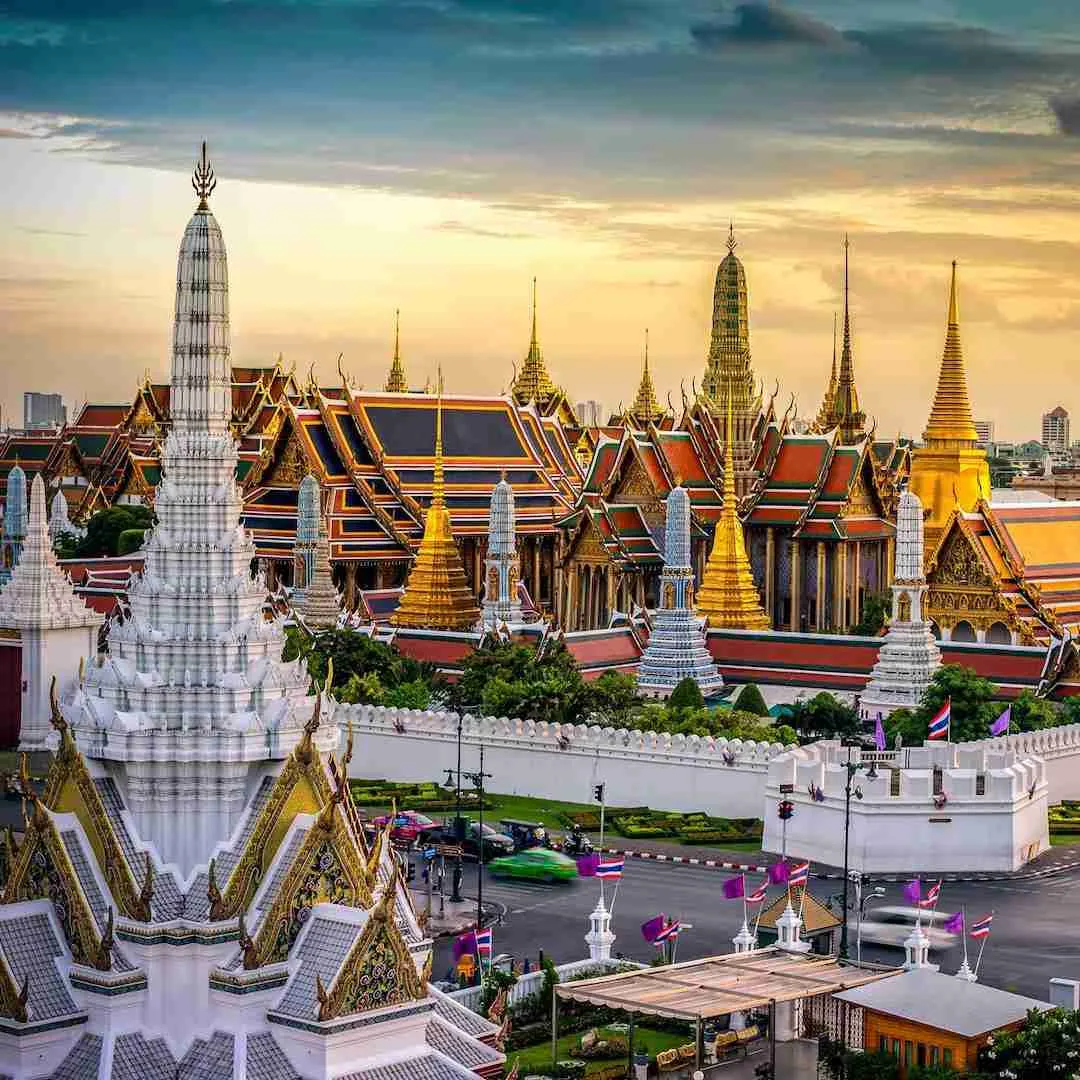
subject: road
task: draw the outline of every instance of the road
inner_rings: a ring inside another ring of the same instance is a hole
[[[1075,932],[1077,903],[1080,898],[1080,871],[1048,879],[944,885],[939,910],[951,912],[964,905],[970,922],[993,910],[995,918],[980,970],[980,981],[1045,1000],[1050,977],[1080,978],[1080,936]],[[650,961],[656,950],[641,938],[640,924],[661,911],[694,927],[679,937],[678,960],[732,951],[731,940],[741,925],[742,903],[723,899],[722,883],[731,874],[697,867],[628,860],[614,905],[615,951],[637,960]],[[495,928],[495,951],[535,958],[540,947],[558,963],[581,959],[587,954],[583,938],[600,888],[596,879],[583,879],[566,885],[495,881],[485,874],[483,898],[505,908],[503,923]],[[903,960],[902,950],[863,946],[863,958],[897,965]],[[963,956],[959,947],[931,956],[947,974],[955,972]],[[451,963],[451,944],[443,941],[436,950],[435,977],[444,977]],[[841,882],[813,880],[812,891],[822,901],[840,892]],[[476,867],[466,866],[464,893],[476,896]],[[903,904],[898,885],[890,885],[882,904]],[[851,953],[855,951],[854,919],[850,931]],[[613,892],[610,882],[605,886],[609,902]]]

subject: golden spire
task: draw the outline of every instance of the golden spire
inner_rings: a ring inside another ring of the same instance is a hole
[[[844,239],[844,309],[842,347],[834,403],[835,423],[840,429],[840,439],[843,444],[851,444],[858,441],[865,433],[865,413],[860,410],[857,390],[855,382],[849,299],[849,239],[846,233]]]
[[[386,392],[397,393],[406,393],[408,389],[407,379],[400,355],[400,337],[399,333],[400,323],[400,310],[395,308],[395,327],[394,350],[392,364],[384,388]]]
[[[537,281],[534,276],[532,286],[532,318],[530,344],[529,349],[521,370],[514,379],[511,390],[520,404],[532,402],[546,403],[556,394],[557,390],[546,369],[538,340],[537,323]]]
[[[442,427],[442,403],[443,381],[440,367],[438,378],[438,395],[436,407],[432,498],[426,514],[424,532],[399,605],[391,618],[392,626],[425,629],[470,631],[480,619],[480,613],[466,579],[463,563],[452,533],[449,515],[445,505]]]
[[[648,328],[645,332],[645,347],[643,372],[634,403],[631,409],[630,415],[637,425],[643,428],[650,423],[659,421],[664,415],[664,410],[657,401],[649,367],[648,342]]]
[[[923,438],[929,446],[942,445],[975,445],[978,439],[973,420],[966,379],[959,330],[957,290],[957,265],[954,259],[952,266],[946,337],[935,398],[928,423]]]
[[[732,398],[728,395],[724,436],[725,452],[722,492],[724,505],[715,530],[713,545],[697,597],[698,612],[707,618],[709,626],[715,628],[755,630],[769,629],[770,622],[762,608],[757,589],[754,583],[746,550],[743,529],[737,513],[734,469],[733,414]]]
[[[216,187],[216,181],[211,163],[207,155],[207,145],[203,140],[201,160],[196,163],[192,179],[192,186],[199,199],[198,210],[208,210],[208,199]]]

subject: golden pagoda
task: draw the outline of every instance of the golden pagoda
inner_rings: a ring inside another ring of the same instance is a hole
[[[634,403],[630,411],[629,417],[637,427],[644,428],[651,423],[657,423],[664,417],[665,411],[660,405],[656,397],[649,367],[648,344],[648,329],[645,333],[645,348],[643,372]]]
[[[534,276],[532,298],[532,324],[529,350],[521,370],[517,375],[513,383],[512,389],[514,396],[520,404],[536,402],[542,405],[547,403],[558,393],[558,389],[548,374],[538,340],[537,323],[536,279]]]
[[[400,355],[400,337],[399,332],[400,318],[400,310],[395,309],[395,338],[392,364],[384,388],[385,392],[396,393],[408,393],[408,385],[405,372]]]
[[[989,468],[985,450],[978,446],[966,381],[959,331],[956,261],[952,266],[946,337],[936,392],[929,420],[923,435],[925,445],[913,451],[909,489],[919,498],[927,512],[925,524],[926,556],[929,561],[953,510],[972,511],[981,500],[989,501],[991,490]]]
[[[713,545],[697,597],[697,613],[706,617],[711,628],[754,630],[770,629],[770,622],[764,611],[753,579],[745,545],[743,528],[737,514],[733,454],[733,414],[731,397],[727,401],[727,415],[725,427],[725,455],[723,479],[723,508],[715,529]]]
[[[481,617],[466,577],[460,554],[452,534],[444,493],[442,429],[442,376],[440,370],[436,414],[435,449],[432,499],[426,514],[424,533],[399,606],[390,619],[394,627],[423,629],[472,631]]]

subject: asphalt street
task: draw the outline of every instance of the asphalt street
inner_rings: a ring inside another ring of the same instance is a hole
[[[1075,928],[1080,890],[1080,871],[1053,878],[943,885],[939,910],[952,912],[963,905],[970,923],[993,911],[993,931],[985,947],[979,981],[1045,1000],[1050,977],[1080,978],[1080,936]],[[723,899],[722,884],[732,874],[703,868],[628,860],[614,903],[615,951],[636,960],[650,961],[656,950],[642,939],[639,925],[660,912],[692,925],[679,939],[677,960],[729,952],[742,918],[742,902]],[[583,938],[601,885],[593,878],[565,884],[495,881],[485,872],[483,900],[503,908],[502,924],[495,926],[495,952],[535,958],[540,947],[558,963],[581,959],[587,954]],[[863,959],[896,965],[903,961],[903,950],[863,945]],[[954,973],[962,960],[962,949],[958,947],[931,955],[946,973]],[[445,976],[451,964],[451,944],[443,940],[436,949],[435,977]],[[843,883],[835,880],[812,880],[812,893],[823,900],[840,892]],[[476,897],[476,866],[466,866],[463,892]],[[904,905],[899,885],[888,885],[886,898],[872,903]],[[855,953],[855,922],[852,916],[850,935],[851,954]],[[973,965],[979,942],[969,942],[971,961]],[[607,882],[604,890],[610,905],[614,883]]]

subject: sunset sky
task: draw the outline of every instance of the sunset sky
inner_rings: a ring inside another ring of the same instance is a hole
[[[500,392],[527,347],[531,277],[539,277],[541,340],[552,376],[576,399],[600,398],[608,409],[633,400],[646,328],[660,397],[701,376],[708,339],[713,274],[733,219],[750,285],[752,354],[758,374],[813,415],[827,378],[844,231],[850,231],[857,377],[863,406],[883,434],[922,432],[941,354],[949,261],[959,259],[963,337],[976,416],[996,421],[998,438],[1037,438],[1040,413],[1059,403],[1080,414],[1080,4],[1072,0],[806,0],[781,3],[674,0],[7,0],[0,9],[0,398],[5,420],[20,422],[23,390],[61,391],[67,400],[127,400],[144,369],[167,378],[177,243],[195,203],[187,175],[205,137],[220,181],[212,202],[229,250],[234,361],[255,364],[283,355],[331,380],[338,352],[358,383],[380,386],[390,359],[394,307],[401,307],[403,359],[415,385],[443,364],[449,392]]]

